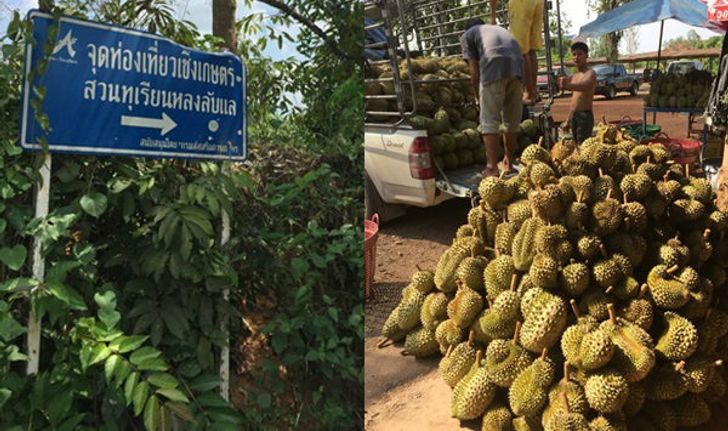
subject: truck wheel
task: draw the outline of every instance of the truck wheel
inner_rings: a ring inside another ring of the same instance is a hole
[[[367,219],[371,219],[372,215],[376,213],[379,214],[380,223],[392,220],[405,214],[406,211],[404,205],[389,204],[383,201],[376,188],[366,172],[365,170],[365,215]]]
[[[633,82],[632,86],[630,90],[630,95],[632,96],[636,96],[638,92],[639,89],[639,85],[637,81]]]
[[[615,85],[611,85],[607,88],[606,97],[609,100],[616,98],[616,90],[614,86]]]

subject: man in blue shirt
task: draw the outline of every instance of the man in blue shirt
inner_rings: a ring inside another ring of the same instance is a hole
[[[523,58],[517,41],[508,30],[498,26],[485,24],[481,19],[476,18],[468,21],[465,32],[461,38],[463,57],[468,61],[471,81],[480,106],[480,125],[485,147],[487,163],[484,176],[499,176],[497,161],[500,136],[499,127],[502,121],[505,127],[505,155],[502,168],[507,171],[512,170],[512,153],[516,146],[523,106],[522,98]]]

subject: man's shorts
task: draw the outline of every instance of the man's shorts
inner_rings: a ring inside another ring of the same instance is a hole
[[[542,39],[544,0],[509,0],[508,4],[509,26],[509,30],[517,41],[521,49],[522,54],[539,49],[542,45]]]
[[[480,85],[480,123],[483,134],[495,134],[500,133],[499,126],[502,121],[506,128],[507,132],[518,133],[522,114],[522,84],[520,78],[516,77],[510,77],[497,80]]]
[[[576,111],[572,114],[571,125],[571,129],[574,141],[578,144],[581,144],[585,139],[591,138],[594,124],[594,118],[592,110],[586,111]]]

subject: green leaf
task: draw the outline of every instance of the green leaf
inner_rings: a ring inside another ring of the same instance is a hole
[[[7,224],[6,220],[4,218],[0,218],[0,233],[4,232],[5,229]]]
[[[136,349],[140,347],[149,337],[140,335],[133,335],[131,336],[124,336],[120,337],[109,344],[109,348],[120,353],[126,353]]]
[[[286,335],[281,333],[276,333],[272,335],[271,344],[275,353],[280,353],[287,347],[288,343],[288,339]]]
[[[0,388],[0,409],[4,405],[11,396],[12,395],[12,391],[6,388]]]
[[[133,393],[133,397],[134,415],[137,416],[141,413],[145,405],[149,391],[149,385],[146,381],[142,381],[135,388]]]
[[[135,392],[136,386],[139,380],[140,374],[135,371],[128,376],[124,385],[124,395],[126,402],[127,406],[131,404],[133,400],[133,396]]]
[[[50,281],[46,283],[48,288],[52,295],[63,302],[74,310],[82,310],[80,311],[88,310],[86,304],[82,297],[70,287],[60,282],[54,281]]]
[[[146,358],[138,363],[137,365],[140,370],[147,371],[168,371],[168,366],[162,358]]]
[[[74,431],[78,429],[78,425],[85,419],[86,413],[81,413],[71,417],[66,420],[60,425],[57,427],[57,431]]]
[[[194,416],[187,405],[183,403],[175,402],[167,402],[163,405],[173,412],[182,419],[188,421],[194,421]]]
[[[272,402],[272,398],[270,394],[268,393],[262,393],[257,397],[256,402],[261,409],[266,409],[270,407]]]
[[[104,372],[105,370],[105,376],[107,384],[111,384],[112,380],[117,368],[122,360],[119,355],[113,354],[108,357],[105,363]]]
[[[80,200],[80,204],[83,210],[90,215],[97,218],[104,213],[107,207],[107,200],[106,196],[97,192],[84,195]]]
[[[149,383],[160,388],[166,389],[171,388],[176,388],[179,384],[173,375],[166,373],[152,373],[147,379]]]
[[[160,409],[161,418],[160,419],[160,424],[159,431],[172,431],[173,429],[172,415],[169,409],[163,406]]]
[[[119,388],[124,381],[131,372],[131,366],[128,361],[122,358],[119,363],[116,367],[114,375],[115,382],[114,385],[115,388]]]
[[[157,393],[163,395],[171,401],[181,402],[185,403],[189,403],[189,399],[178,389],[174,388],[163,388],[158,390],[157,389]]]
[[[188,322],[185,316],[185,311],[174,301],[168,298],[162,304],[161,316],[168,330],[178,338],[184,338],[189,328]]]
[[[110,290],[106,290],[103,294],[97,292],[94,296],[94,300],[100,308],[112,309],[116,309],[116,297],[114,292]]]
[[[14,271],[19,270],[23,265],[26,259],[27,255],[27,249],[22,245],[19,244],[11,248],[7,247],[0,248],[0,262],[4,263],[7,267]]]
[[[228,404],[219,394],[211,392],[205,392],[196,397],[197,400],[202,406],[207,407],[228,407]]]
[[[214,375],[208,374],[204,374],[199,376],[190,382],[189,386],[191,390],[198,392],[202,392],[211,390],[218,387],[220,383],[219,377]]]
[[[133,364],[138,366],[141,362],[147,359],[152,358],[157,358],[161,355],[161,351],[151,347],[145,346],[133,352],[129,358],[132,363]]]
[[[92,351],[89,362],[89,366],[93,365],[105,360],[111,353],[111,351],[105,344],[102,343],[95,345]]]
[[[147,431],[156,431],[160,428],[161,416],[160,407],[159,402],[156,396],[150,396],[146,404],[144,411],[144,424]]]
[[[107,328],[111,329],[115,327],[115,326],[119,321],[121,317],[120,313],[118,311],[104,308],[99,308],[98,313],[99,319],[105,324]]]
[[[9,312],[5,313],[0,312],[0,338],[7,342],[9,342],[13,339],[26,332],[26,328],[16,321]]]

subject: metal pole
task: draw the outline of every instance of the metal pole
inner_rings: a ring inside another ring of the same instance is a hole
[[[222,347],[220,355],[220,366],[219,373],[221,381],[220,388],[220,395],[227,401],[229,401],[230,387],[230,349],[229,345],[230,339],[228,331],[228,321],[222,320],[221,327],[223,333],[227,335],[228,342]],[[231,232],[230,221],[230,215],[222,208],[222,230],[220,240],[220,247],[222,247],[229,241]],[[223,299],[227,302],[229,298],[230,288],[225,288],[223,292]],[[227,170],[222,166],[220,171],[224,174]]]
[[[35,308],[32,305],[29,317],[27,340],[28,359],[26,371],[27,375],[37,374],[39,367],[40,346],[41,334],[41,323],[37,316]],[[51,153],[45,153],[43,163],[39,171],[41,178],[41,183],[36,186],[35,218],[44,218],[48,215],[49,209],[50,182],[51,166]],[[44,280],[45,263],[41,248],[42,245],[40,239],[36,237],[33,242],[32,271],[34,279],[42,284]]]
[[[559,46],[560,70],[560,74],[564,69],[564,58],[563,47],[562,32],[560,12],[560,0],[556,0],[557,21],[558,29],[557,27],[558,34]]]
[[[661,47],[663,35],[664,24],[664,20],[662,20],[661,23],[659,41],[658,48],[657,65],[656,70],[659,70],[660,66],[661,51]]]

